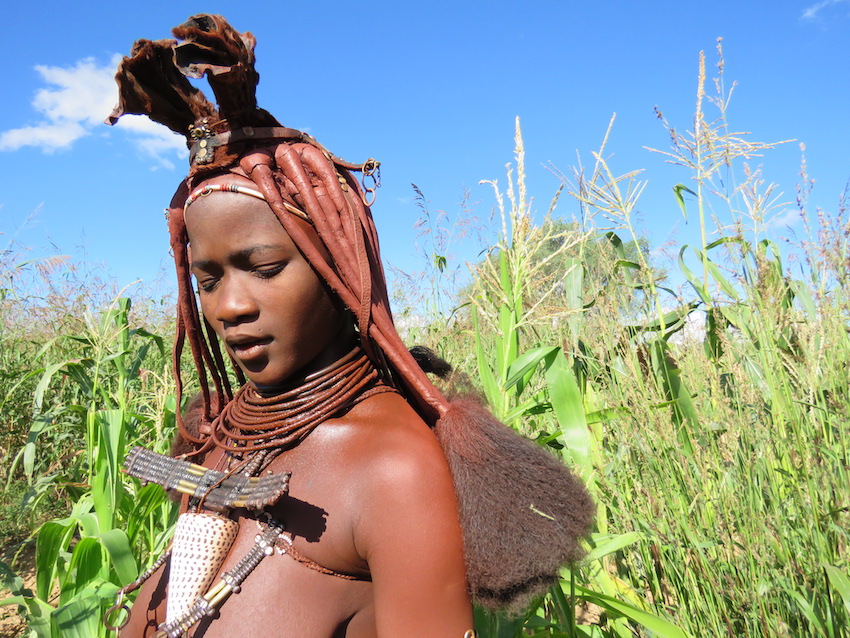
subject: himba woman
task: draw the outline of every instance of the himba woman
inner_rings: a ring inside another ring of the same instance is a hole
[[[197,15],[173,31],[178,40],[138,41],[118,69],[120,99],[109,123],[126,113],[144,114],[188,138],[191,168],[169,208],[169,231],[179,282],[174,368],[181,396],[180,361],[187,341],[202,390],[179,422],[179,435],[170,458],[135,448],[127,458],[126,472],[184,494],[172,547],[139,580],[124,588],[106,622],[126,636],[271,636],[309,638],[396,636],[458,638],[474,636],[471,600],[489,607],[518,611],[556,579],[560,565],[580,558],[579,540],[589,529],[592,505],[582,485],[552,455],[510,431],[473,400],[447,400],[425,374],[446,367],[427,350],[407,351],[393,327],[375,228],[369,211],[377,162],[353,165],[331,154],[310,136],[285,127],[255,103],[254,36],[237,33],[221,16]],[[215,94],[216,107],[185,79],[206,75]],[[130,614],[124,596],[140,588]],[[363,189],[351,171],[362,173]]]

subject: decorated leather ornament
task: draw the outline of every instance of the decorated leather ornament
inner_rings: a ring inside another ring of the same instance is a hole
[[[354,317],[361,346],[384,383],[401,393],[427,424],[435,429],[450,465],[458,497],[470,589],[477,602],[488,607],[518,610],[556,581],[561,565],[581,558],[580,540],[592,526],[593,504],[582,484],[553,456],[497,421],[483,406],[467,401],[449,401],[433,384],[400,339],[393,324],[376,230],[369,207],[377,187],[378,162],[349,163],[331,153],[308,134],[284,127],[256,102],[255,92],[259,77],[254,68],[254,36],[236,32],[221,16],[199,14],[173,30],[176,40],[138,41],[118,69],[119,103],[107,121],[112,124],[125,113],[141,113],[185,136],[192,160],[188,177],[179,187],[169,207],[169,229],[178,278],[178,310],[174,354],[178,399],[183,390],[179,363],[186,341],[199,376],[202,396],[190,419],[178,418],[180,449],[203,455],[225,437],[215,436],[216,419],[235,395],[227,377],[233,369],[240,384],[245,380],[238,368],[225,360],[217,340],[200,315],[191,285],[184,214],[187,197],[205,183],[226,184],[228,174],[250,179],[307,261]],[[218,102],[216,107],[185,79],[206,76]],[[308,220],[290,212],[302,210]],[[360,172],[364,185],[353,175]]]

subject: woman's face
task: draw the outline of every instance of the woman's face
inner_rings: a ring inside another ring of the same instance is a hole
[[[351,347],[350,330],[345,329],[345,314],[331,298],[316,275],[265,202],[245,194],[214,192],[191,203],[185,215],[190,247],[191,270],[197,281],[200,303],[204,316],[248,378],[261,389],[280,386],[296,373],[307,374],[334,362]],[[252,182],[235,177],[215,181],[240,184],[256,188]]]

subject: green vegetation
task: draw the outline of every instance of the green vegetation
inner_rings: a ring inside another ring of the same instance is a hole
[[[409,341],[426,342],[470,376],[499,417],[563,458],[583,477],[597,502],[597,519],[586,559],[523,616],[511,619],[478,611],[476,621],[482,637],[542,636],[844,636],[850,623],[850,474],[847,370],[850,365],[850,230],[843,209],[836,218],[807,210],[808,178],[798,189],[797,204],[810,239],[799,246],[806,274],[792,278],[777,245],[764,236],[775,201],[774,188],[745,162],[770,148],[727,130],[721,60],[716,96],[707,98],[703,60],[692,135],[670,128],[669,158],[684,171],[670,196],[685,214],[694,214],[702,234],[699,246],[680,246],[678,263],[665,266],[688,283],[684,296],[673,291],[635,228],[635,209],[643,187],[637,171],[616,175],[605,157],[608,134],[592,165],[567,172],[545,219],[535,222],[526,190],[522,139],[517,125],[516,160],[504,188],[491,182],[503,229],[498,242],[476,266],[464,299],[447,303],[458,276],[446,253],[454,229],[423,206],[429,233],[430,302],[427,325],[411,328]],[[30,589],[5,568],[10,604],[19,605],[34,636],[105,636],[99,620],[118,587],[135,579],[166,543],[175,507],[153,488],[142,488],[116,471],[124,450],[138,442],[163,450],[172,434],[174,409],[166,328],[149,315],[135,319],[123,297],[92,317],[78,304],[55,304],[48,323],[27,321],[11,277],[24,266],[5,260],[0,343],[0,399],[6,424],[0,442],[8,488],[0,525],[6,544],[35,536],[37,581]],[[559,222],[553,215],[568,197],[582,222]],[[722,229],[709,226],[710,210],[734,220]],[[23,497],[26,515],[21,520],[11,494]],[[605,219],[606,233],[595,229],[596,218]],[[704,111],[719,110],[714,121]]]
[[[143,487],[121,475],[120,468],[126,451],[136,443],[166,449],[174,426],[173,385],[168,374],[170,350],[161,337],[130,325],[130,300],[122,296],[96,316],[89,314],[84,298],[53,296],[51,307],[32,299],[23,300],[10,287],[3,303],[4,337],[1,377],[4,416],[8,414],[14,424],[28,422],[28,429],[18,425],[4,432],[3,449],[7,454],[7,493],[23,495],[18,503],[7,502],[2,516],[5,548],[35,536],[35,583],[26,583],[4,564],[0,567],[11,596],[2,602],[19,606],[33,636],[105,636],[100,618],[112,602],[117,588],[136,579],[141,569],[166,546],[177,508],[157,485]],[[24,274],[25,261],[5,273],[7,281]],[[25,525],[42,522],[35,530]]]

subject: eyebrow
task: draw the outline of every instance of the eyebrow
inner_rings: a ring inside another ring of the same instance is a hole
[[[268,250],[278,250],[284,248],[280,245],[260,244],[243,249],[235,252],[230,255],[230,261],[237,262],[246,260],[256,253]],[[213,260],[193,260],[189,267],[192,269],[198,269],[205,270],[215,263]]]

